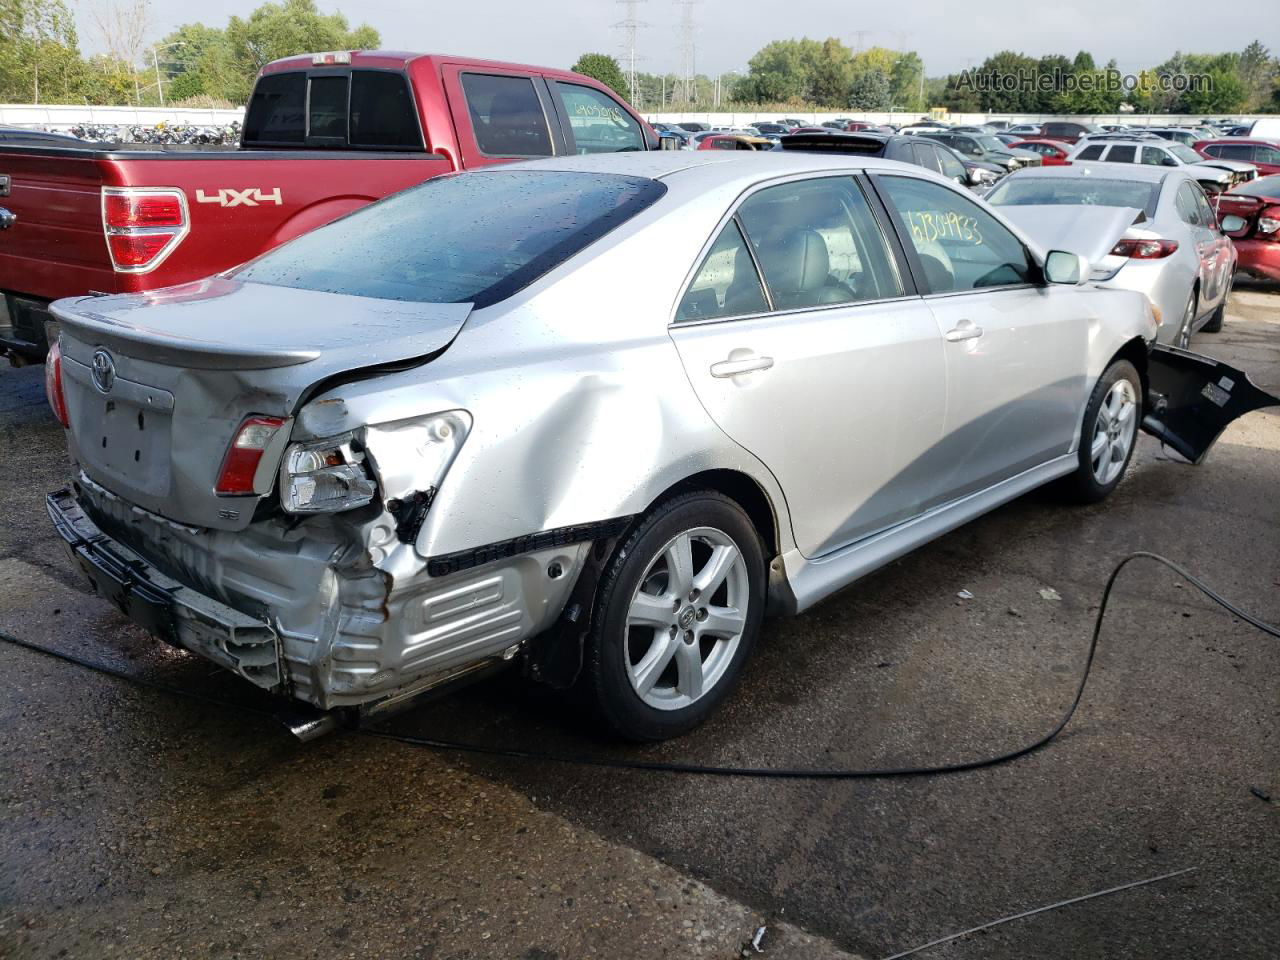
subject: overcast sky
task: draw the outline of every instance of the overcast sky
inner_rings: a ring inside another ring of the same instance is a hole
[[[851,45],[876,45],[917,50],[923,57],[930,77],[978,65],[990,53],[1009,48],[1035,56],[1089,49],[1101,65],[1114,56],[1122,70],[1131,71],[1160,62],[1177,49],[1189,52],[1241,51],[1253,38],[1276,44],[1276,17],[1259,13],[1276,0],[1265,0],[1252,14],[1242,7],[1234,16],[1209,16],[1203,0],[1032,0],[1015,6],[960,0],[908,0],[898,3],[855,4],[845,0],[700,0],[695,4],[697,68],[706,74],[745,70],[749,56],[770,40],[806,36],[819,39],[834,36]],[[418,0],[318,0],[323,11],[341,10],[353,23],[367,22],[380,31],[385,48],[447,53],[567,67],[585,50],[621,56],[622,34],[611,26],[626,17],[624,4],[615,0]],[[636,18],[650,25],[638,31],[637,69],[652,72],[679,71],[681,6],[672,0],[639,0]],[[262,0],[152,0],[154,41],[178,24],[195,20],[221,27],[232,14],[249,14]],[[102,46],[84,10],[97,0],[79,0],[82,47],[91,53]]]

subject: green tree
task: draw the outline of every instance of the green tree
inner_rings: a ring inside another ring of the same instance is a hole
[[[748,61],[749,73],[742,86],[743,93],[755,102],[781,103],[791,101],[802,103],[810,92],[813,66],[819,58],[822,45],[816,41],[804,38],[770,42]]]
[[[257,72],[269,62],[284,57],[310,52],[341,50],[376,49],[381,44],[379,32],[366,24],[351,28],[345,16],[338,12],[326,15],[319,11],[314,0],[283,0],[279,3],[266,3],[256,9],[245,19],[231,16],[225,31],[229,63],[232,72],[227,78],[226,98],[238,103],[247,101]]]
[[[848,106],[859,111],[888,111],[892,104],[892,86],[890,76],[882,69],[875,67],[861,70],[855,75],[851,84],[848,97]]]
[[[87,71],[79,53],[74,21],[67,5],[61,0],[0,0],[0,97],[6,102],[77,102],[87,82]]]
[[[922,97],[924,70],[923,60],[914,52],[903,52],[894,63],[890,74],[891,84],[891,97],[893,108],[897,110],[914,111],[926,109],[926,103]]]
[[[1262,109],[1266,104],[1276,81],[1279,64],[1272,58],[1268,49],[1259,40],[1253,40],[1240,55],[1239,66],[1239,77],[1244,89],[1245,101],[1245,109],[1252,110]]]
[[[1239,110],[1246,101],[1245,87],[1237,73],[1220,67],[1212,67],[1204,75],[1208,82],[1198,87],[1193,87],[1182,94],[1179,103],[1180,112],[1203,114],[1230,113]]]
[[[829,38],[822,43],[814,63],[808,65],[808,98],[817,104],[826,107],[844,108],[847,104],[850,86],[854,75],[853,54],[839,39]]]
[[[570,69],[575,72],[592,78],[606,85],[625,98],[630,96],[629,86],[625,75],[614,57],[598,53],[583,53]]]

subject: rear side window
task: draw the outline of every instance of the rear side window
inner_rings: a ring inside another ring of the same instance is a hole
[[[562,101],[570,126],[570,133],[575,151],[580,154],[639,151],[646,149],[645,138],[640,126],[617,101],[600,91],[578,84],[556,82],[555,87]]]
[[[1088,146],[1083,149],[1076,159],[1083,160],[1095,160],[1101,157],[1105,148],[1102,144],[1094,144]]]
[[[500,169],[437,177],[305,234],[247,264],[233,274],[240,280],[300,289],[402,301],[472,303],[478,308],[506,299],[657,201],[667,190],[663,184],[647,178],[591,173]]]
[[[405,76],[397,72],[369,71],[353,71],[351,82],[350,113],[350,144],[357,146],[398,147],[419,150],[423,145],[414,102]]]
[[[940,162],[943,175],[953,180],[965,180],[966,172],[964,165],[955,155],[944,149],[934,148],[934,152]]]
[[[1136,162],[1136,154],[1137,148],[1132,145],[1116,145],[1111,147],[1107,159],[1112,162],[1117,162],[1132,163]]]
[[[546,116],[532,79],[524,77],[467,73],[462,75],[461,81],[479,150],[484,155],[502,157],[525,157],[550,156],[554,153]]]
[[[1215,146],[1213,155],[1221,158],[1238,161],[1251,162],[1255,159],[1255,150],[1252,145],[1242,144],[1222,144]]]
[[[735,218],[728,223],[709,251],[692,283],[679,304],[676,316],[677,322],[720,318],[762,313],[768,310],[758,274]]]
[[[306,96],[306,74],[301,72],[272,74],[262,77],[256,85],[247,109],[243,137],[244,142],[293,143],[304,143],[306,134],[305,100]]]

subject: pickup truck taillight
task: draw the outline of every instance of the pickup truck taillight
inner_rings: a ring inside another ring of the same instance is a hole
[[[102,192],[102,214],[108,249],[116,272],[145,273],[156,268],[184,238],[190,227],[185,196],[180,190],[167,188],[129,188],[103,187]]]
[[[54,340],[49,349],[45,362],[45,384],[46,396],[53,411],[63,428],[69,428],[69,422],[62,385],[62,373],[60,344],[59,340]]]

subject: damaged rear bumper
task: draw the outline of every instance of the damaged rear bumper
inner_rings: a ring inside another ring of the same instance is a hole
[[[1200,463],[1226,427],[1237,418],[1251,411],[1280,404],[1279,398],[1257,387],[1243,371],[1208,357],[1173,347],[1154,345],[1148,361],[1148,388],[1141,429],[1157,438],[1193,463]]]
[[[172,645],[191,650],[228,669],[268,691],[278,691],[283,687],[277,634],[270,625],[201,594],[168,577],[124,545],[106,536],[88,517],[68,488],[46,496],[47,511],[70,556],[91,581],[95,591],[118,607],[125,616]]]

